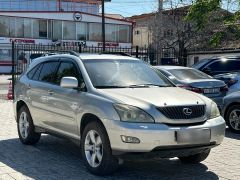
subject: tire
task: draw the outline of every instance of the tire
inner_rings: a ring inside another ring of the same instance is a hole
[[[231,131],[235,133],[240,134],[240,105],[234,105],[232,106],[228,109],[226,113],[225,118],[226,123]],[[235,117],[237,117],[237,118],[234,123],[233,119],[234,120],[234,111],[235,112],[237,116],[236,115]]]
[[[81,140],[81,152],[84,163],[88,171],[95,175],[99,175],[101,176],[111,174],[118,168],[118,159],[112,155],[112,152],[109,139],[106,131],[102,124],[101,124],[97,122],[92,122],[88,124],[87,124],[83,131],[83,132]],[[94,156],[94,161],[93,159]]]
[[[189,156],[184,157],[180,157],[178,158],[182,161],[181,162],[189,164],[197,164],[203,161],[207,158],[210,153],[210,149],[201,153]]]
[[[41,133],[36,133],[35,130],[35,126],[34,126],[32,118],[30,113],[27,107],[26,106],[22,106],[24,107],[21,107],[17,114],[17,125],[19,138],[22,143],[26,145],[33,145],[37,143],[40,139],[41,135]]]

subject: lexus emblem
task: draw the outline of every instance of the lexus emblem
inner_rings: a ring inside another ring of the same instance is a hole
[[[192,114],[192,110],[189,108],[183,108],[183,113],[188,116],[190,116]]]
[[[81,21],[82,19],[82,14],[79,12],[75,12],[73,15],[74,20],[77,21]]]

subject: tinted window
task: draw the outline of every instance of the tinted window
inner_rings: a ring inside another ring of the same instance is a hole
[[[193,68],[198,69],[202,68],[203,66],[207,64],[210,60],[208,59],[203,59],[205,60],[201,60],[197,63],[192,66]]]
[[[236,60],[232,61],[228,61],[227,66],[227,70],[230,71],[240,71],[240,61],[239,60]]]
[[[59,67],[58,71],[57,71],[55,83],[58,84],[60,84],[62,77],[70,76],[73,77],[77,78],[80,83],[83,81],[83,80],[77,68],[73,63],[69,62],[62,62]]]
[[[209,66],[210,69],[214,71],[221,71],[225,72],[232,71],[240,71],[240,61],[236,60],[227,60],[225,61],[217,61],[213,63],[210,65]]]
[[[52,82],[53,80],[55,71],[58,64],[58,62],[46,62],[48,63],[44,63],[39,77],[39,80],[45,82]]]
[[[211,77],[204,73],[194,69],[172,69],[167,71],[171,72],[170,73],[178,79],[181,80],[188,80],[203,79],[210,79]]]
[[[40,65],[32,78],[34,80],[38,80],[39,78],[39,77],[43,64],[40,64]]]
[[[38,69],[40,65],[38,65],[33,68],[32,69],[29,73],[28,71],[27,77],[30,79],[32,79],[35,73]]]
[[[161,86],[172,86],[172,84],[160,73],[156,70],[152,69],[149,65],[141,61],[133,60],[121,60],[115,59],[113,60],[88,60],[84,62],[87,71],[93,84],[96,88],[119,87],[127,87],[133,85],[145,85],[149,84]]]

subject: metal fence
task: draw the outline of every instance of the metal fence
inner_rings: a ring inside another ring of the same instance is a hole
[[[148,48],[142,48],[136,47],[126,48],[110,47],[106,47],[105,51],[103,52],[103,48],[101,47],[87,47],[82,45],[74,46],[64,46],[50,45],[46,45],[18,44],[13,42],[12,45],[12,74],[13,94],[14,92],[14,86],[19,77],[28,67],[31,62],[35,59],[39,57],[52,55],[52,54],[77,53],[102,53],[116,54],[127,55],[135,57],[143,60],[149,63],[154,65],[157,64],[158,54],[152,50]]]

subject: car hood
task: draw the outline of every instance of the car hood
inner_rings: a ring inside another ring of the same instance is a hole
[[[180,88],[174,87],[152,87],[148,88],[134,88],[102,89],[98,90],[107,96],[109,96],[114,99],[120,103],[122,103],[145,108],[144,107],[152,105],[159,107],[162,106],[176,106],[201,104],[205,104],[204,97],[200,95]]]
[[[213,79],[201,79],[197,80],[193,80],[185,81],[183,82],[192,86],[192,87],[201,88],[215,88],[224,87],[225,85],[224,81]]]

